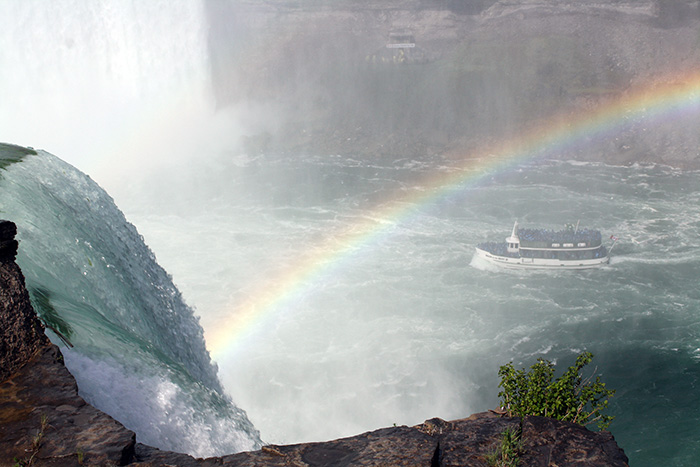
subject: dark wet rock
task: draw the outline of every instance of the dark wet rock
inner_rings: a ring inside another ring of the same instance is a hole
[[[434,419],[425,423],[421,426],[433,427],[440,439],[440,466],[450,467],[455,466],[487,466],[486,456],[492,453],[498,444],[502,433],[508,429],[517,430],[520,423],[519,419],[499,417],[489,412],[472,415],[467,419],[450,422],[445,422],[439,419]]]
[[[525,453],[522,458],[522,464],[537,467],[553,466],[588,467],[623,466],[628,465],[628,459],[622,450],[618,446],[610,432],[592,432],[584,427],[573,423],[559,421],[543,417],[526,417],[523,422],[522,435],[525,445]]]
[[[202,466],[213,466],[218,465],[243,467],[263,465],[270,466],[332,466],[336,467],[351,466],[411,466],[420,465],[431,466],[438,447],[438,439],[415,428],[402,426],[382,429],[347,438],[319,443],[309,443],[281,446],[273,445],[265,446],[260,451],[241,453],[216,459],[208,459],[203,462]]]
[[[174,465],[184,467],[203,467],[226,466],[234,467],[273,466],[323,467],[372,466],[488,467],[487,457],[495,451],[500,442],[502,433],[507,430],[522,430],[523,446],[520,466],[577,466],[581,467],[628,466],[628,460],[609,432],[594,432],[575,424],[539,417],[526,417],[522,422],[517,418],[502,417],[491,412],[484,412],[462,420],[446,421],[435,418],[413,427],[405,426],[381,429],[351,437],[326,442],[289,445],[268,445],[257,451],[205,459],[197,459],[180,454],[170,453],[139,445],[136,452],[138,466]]]
[[[64,466],[77,465],[81,462],[87,465],[124,465],[133,459],[135,435],[109,416],[88,404],[79,396],[76,382],[64,365],[60,350],[53,343],[42,347],[36,355],[20,369],[0,384],[0,457],[0,465],[6,465],[15,459],[27,461],[34,458],[36,465],[51,465]]]
[[[21,270],[15,262],[16,243],[12,244],[17,229],[12,222],[0,221],[0,317],[0,410],[0,466],[15,465],[32,462],[36,465],[57,466],[79,465],[79,461],[89,465],[125,464],[132,459],[135,440],[134,434],[109,416],[89,405],[79,396],[76,381],[65,367],[60,350],[47,339],[43,327],[32,307]]]
[[[43,328],[31,306],[23,275],[19,267],[14,261],[17,250],[17,243],[15,239],[16,227],[14,223],[2,220],[0,224],[0,324],[0,381],[4,380],[13,372],[29,361],[38,350],[49,343]]]
[[[195,458],[186,454],[165,451],[139,443],[137,443],[133,463],[128,465],[143,467],[151,467],[170,465],[168,466],[187,467],[198,467],[202,465],[203,460]]]
[[[12,222],[4,220],[0,220],[0,261],[3,262],[14,261],[18,248],[18,242],[14,239],[17,232],[16,225]]]

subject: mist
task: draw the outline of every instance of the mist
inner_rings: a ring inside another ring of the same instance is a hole
[[[244,155],[274,153],[354,154],[369,158],[445,154],[459,159],[485,144],[520,134],[536,122],[588,110],[598,102],[618,98],[637,85],[672,80],[675,74],[692,68],[698,59],[698,1],[585,2],[507,6],[494,1],[390,0],[383,2],[275,2],[229,1],[128,3],[116,16],[109,0],[77,6],[71,2],[29,2],[4,2],[1,61],[3,69],[1,123],[5,141],[53,150],[115,192],[145,174],[185,164],[190,168],[220,157],[225,160]],[[613,140],[590,141],[597,150],[575,151],[560,157],[591,158],[590,153],[605,153],[604,159],[616,163],[651,160],[651,152],[673,165],[683,165],[697,143],[696,120],[659,126],[652,135],[634,121]],[[401,38],[409,43],[410,48],[391,48]]]
[[[237,136],[233,112],[220,111],[215,116],[207,48],[204,4],[196,2],[133,2],[117,5],[106,0],[84,4],[68,1],[47,2],[3,2],[0,9],[5,25],[0,33],[0,65],[4,71],[0,86],[1,99],[0,122],[3,141],[46,149],[60,156],[95,179],[117,197],[133,191],[135,182],[143,183],[165,169],[192,163],[235,143]]]
[[[294,152],[360,154],[366,157],[446,154],[460,159],[477,148],[526,132],[537,122],[569,117],[622,97],[639,85],[662,84],[693,68],[698,60],[698,22],[700,11],[697,2],[533,2],[521,6],[492,1],[471,2],[415,1],[359,2],[207,2],[213,89],[219,108],[254,103],[268,110],[269,127],[247,130],[244,142],[247,153]],[[632,122],[613,139],[590,140],[587,149],[559,155],[563,158],[591,159],[591,153],[604,153],[604,159],[615,164],[651,160],[650,152],[679,166],[697,142],[692,121],[657,126],[651,137],[640,122]],[[676,143],[671,153],[664,141],[672,138]]]

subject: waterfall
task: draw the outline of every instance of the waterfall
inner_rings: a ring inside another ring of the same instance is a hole
[[[78,382],[80,394],[89,402],[112,416],[137,433],[137,441],[157,447],[202,456],[219,455],[257,448],[260,444],[259,435],[243,411],[234,405],[222,389],[204,342],[202,328],[169,276],[157,263],[154,255],[104,190],[89,178],[68,164],[44,151],[7,167],[0,175],[0,213],[18,225],[18,238],[21,245],[17,260],[24,273],[32,301],[40,316],[73,344],[72,348],[66,347],[56,334],[48,333],[54,342],[63,346],[66,365]]]
[[[3,141],[45,149],[61,157],[95,179],[114,196],[136,176],[144,175],[166,164],[183,163],[213,140],[212,131],[226,131],[213,121],[213,102],[207,46],[207,23],[202,2],[186,0],[120,1],[113,0],[75,1],[8,0],[0,3],[3,26],[0,30],[0,103],[0,125]]]
[[[194,158],[214,152],[207,145],[218,139],[212,135],[230,132],[230,122],[214,115],[207,44],[207,26],[203,2],[187,0],[54,0],[11,0],[0,2],[0,70],[0,141],[46,149],[68,163],[42,151],[0,173],[0,213],[18,224],[22,249],[19,260],[38,311],[67,330],[75,349],[64,349],[66,363],[79,384],[81,396],[137,432],[137,442],[205,457],[259,447],[261,438],[244,413],[224,394],[206,349],[200,324],[154,256],[111,198],[128,195],[132,184],[164,173],[163,166],[187,170]]]

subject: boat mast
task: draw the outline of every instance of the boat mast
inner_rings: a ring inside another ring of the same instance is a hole
[[[519,253],[519,239],[517,229],[518,231],[518,224],[517,219],[514,224],[512,232],[510,236],[506,238],[507,246],[507,251],[510,253]]]

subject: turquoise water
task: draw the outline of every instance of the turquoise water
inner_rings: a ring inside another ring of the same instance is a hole
[[[198,319],[207,334],[255,290],[329,235],[373,216],[386,201],[431,187],[421,183],[426,175],[459,169],[442,160],[364,162],[338,156],[241,158],[176,174],[120,194],[126,213],[177,286],[177,290],[138,235],[94,182],[44,152],[0,172],[0,211],[20,225],[21,264],[31,288],[49,289],[52,306],[72,325],[75,349],[65,357],[88,399],[114,415],[134,406],[124,422],[136,430],[139,441],[182,447],[190,431],[198,434],[184,450],[195,453],[245,449],[259,445],[256,428],[265,442],[288,443],[328,439],[397,424],[416,424],[432,417],[456,419],[497,406],[497,367],[507,362],[530,366],[539,356],[569,366],[582,349],[595,353],[592,369],[617,393],[611,403],[612,431],[634,465],[694,466],[699,453],[700,409],[696,396],[700,369],[700,294],[696,285],[700,272],[700,174],[657,167],[617,167],[566,162],[541,162],[490,175],[392,225],[374,242],[359,247],[333,272],[316,278],[246,342],[217,357],[218,379],[201,342]],[[505,272],[473,261],[474,244],[507,236],[516,218],[522,226],[558,227],[574,221],[620,238],[609,266],[587,271]],[[236,405],[218,393],[218,380]]]
[[[458,194],[421,208],[372,243],[357,248],[332,274],[314,278],[294,301],[273,312],[273,318],[249,340],[218,359],[222,381],[238,403],[244,407],[266,441],[284,443],[335,438],[395,424],[417,424],[430,417],[458,418],[497,406],[497,368],[508,361],[529,366],[540,357],[568,366],[583,349],[596,354],[590,369],[617,392],[609,410],[616,418],[610,428],[634,465],[695,465],[699,454],[700,410],[697,397],[700,368],[700,295],[697,285],[700,274],[700,174],[657,167],[618,167],[567,162],[542,162],[487,176]],[[275,157],[241,158],[210,173],[208,184],[193,185],[186,198],[168,190],[148,193],[157,210],[138,201],[127,203],[134,221],[202,318],[204,329],[213,329],[255,290],[329,235],[373,216],[385,201],[430,188],[419,181],[430,173],[459,170],[443,160],[364,162],[342,157]],[[516,218],[522,226],[559,228],[575,221],[619,238],[610,266],[586,271],[504,272],[472,261],[474,244],[506,238]],[[195,229],[202,242],[192,247],[191,236]],[[184,175],[170,186],[189,186]],[[187,258],[179,253],[184,247],[194,248]]]
[[[17,261],[22,269],[35,307],[74,347],[69,349],[55,334],[48,332],[53,341],[62,346],[66,365],[76,378],[82,396],[136,432],[138,441],[161,448],[205,456],[255,448],[260,445],[258,434],[245,415],[224,393],[204,344],[202,328],[168,275],[157,263],[133,225],[129,224],[108,195],[88,177],[54,156],[40,151],[38,155],[29,155],[0,172],[0,215],[17,223],[20,246]]]

